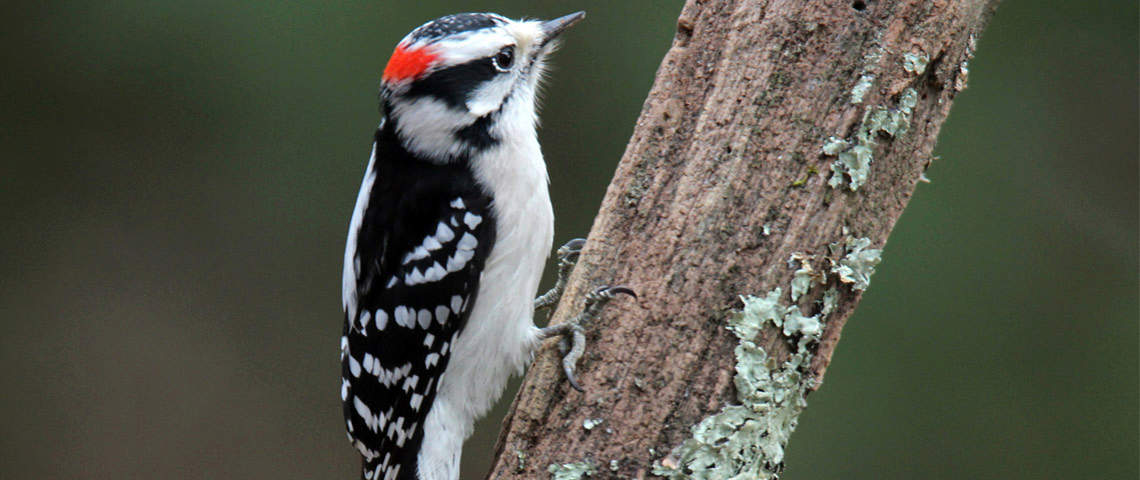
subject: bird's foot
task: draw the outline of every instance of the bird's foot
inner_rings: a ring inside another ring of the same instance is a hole
[[[623,286],[602,286],[587,294],[585,300],[585,305],[581,313],[570,321],[547,327],[540,330],[540,338],[544,339],[556,336],[561,336],[559,347],[563,355],[562,360],[562,369],[570,385],[578,391],[585,391],[576,380],[575,373],[576,365],[585,350],[586,339],[581,325],[592,321],[604,306],[612,299],[619,294],[625,294],[637,299],[636,293],[630,288]]]
[[[579,255],[587,240],[580,238],[576,238],[569,241],[557,250],[557,254],[559,259],[558,268],[558,274],[555,285],[549,290],[534,300],[534,306],[535,310],[547,308],[551,308],[558,303],[565,288],[568,279],[579,257]]]

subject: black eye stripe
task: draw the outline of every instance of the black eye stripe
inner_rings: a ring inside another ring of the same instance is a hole
[[[421,79],[412,83],[406,95],[410,97],[420,97],[431,96],[441,100],[453,108],[464,109],[471,93],[480,85],[496,76],[498,72],[491,58],[483,58],[436,71]]]

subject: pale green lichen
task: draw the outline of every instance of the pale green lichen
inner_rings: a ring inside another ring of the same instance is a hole
[[[833,311],[837,304],[839,292],[833,287],[827,290],[824,295],[822,301],[822,308],[819,315],[823,318],[826,318]]]
[[[807,293],[813,282],[817,281],[822,284],[826,280],[825,275],[821,272],[817,271],[812,267],[811,262],[815,257],[814,256],[796,252],[791,255],[788,261],[789,267],[795,267],[798,261],[799,268],[793,272],[793,278],[791,282],[790,297],[792,302],[797,302],[801,296]]]
[[[799,349],[805,349],[807,343],[816,339],[822,334],[823,326],[819,316],[804,316],[797,307],[790,307],[789,313],[784,319],[783,331],[784,335],[789,337],[800,336]]]
[[[832,163],[833,175],[827,184],[833,188],[841,188],[845,182],[849,185],[850,190],[855,191],[866,182],[870,172],[870,166],[873,160],[873,151],[867,145],[856,145],[845,151],[838,154],[838,159]]]
[[[894,138],[906,133],[910,124],[913,110],[917,103],[917,92],[912,88],[906,88],[900,97],[896,108],[875,106],[867,110],[852,140],[845,140],[830,136],[821,149],[825,155],[838,157],[832,164],[833,174],[827,184],[833,188],[839,188],[846,184],[853,192],[865,184],[868,178],[873,160],[873,149],[877,137],[881,134]]]
[[[879,32],[874,40],[874,46],[868,49],[867,53],[864,54],[863,59],[863,64],[861,70],[864,73],[872,71],[878,68],[878,65],[887,51],[881,45],[881,32]]]
[[[929,56],[924,52],[920,52],[918,53],[909,52],[903,55],[903,66],[904,70],[915,75],[920,75],[924,73],[929,63]]]
[[[862,291],[868,287],[876,266],[881,260],[881,249],[868,249],[872,242],[867,238],[853,238],[849,236],[842,243],[832,243],[829,247],[835,257],[842,257],[832,263],[831,271],[839,276],[841,282],[851,284],[853,289]]]
[[[729,315],[728,327],[741,340],[735,349],[736,371],[734,379],[739,405],[726,405],[718,413],[708,417],[691,429],[693,436],[674,449],[671,454],[654,466],[653,474],[676,480],[683,479],[717,480],[726,479],[775,479],[783,467],[784,450],[791,434],[796,427],[799,415],[806,406],[806,392],[814,386],[814,379],[807,376],[813,356],[810,345],[818,342],[822,332],[822,316],[804,316],[798,307],[780,305],[782,289],[776,288],[762,297],[743,296],[744,308]],[[799,340],[787,361],[780,365],[755,342],[761,332],[768,324],[780,328],[789,341]]]
[[[791,284],[791,288],[790,297],[793,302],[797,301],[801,296],[807,292],[810,287],[812,279],[810,270],[799,269],[795,272]]]
[[[829,156],[834,156],[848,149],[850,145],[846,140],[832,136],[825,142],[821,149],[822,153]]]
[[[594,418],[592,419],[588,418],[583,421],[582,425],[585,430],[589,431],[596,427],[602,423],[603,423],[604,419],[600,418]]]
[[[574,462],[576,463],[556,464],[552,464],[548,466],[547,470],[551,475],[552,480],[579,480],[586,476],[592,476],[595,472],[593,465],[587,462]]]
[[[724,405],[721,410],[691,427],[692,436],[655,464],[651,473],[674,480],[776,480],[782,470],[786,446],[797,425],[799,415],[807,407],[806,394],[818,385],[811,371],[814,352],[823,334],[826,318],[837,309],[840,293],[835,287],[829,288],[816,303],[821,304],[820,314],[805,316],[799,306],[781,304],[783,289],[778,287],[761,296],[742,296],[743,308],[728,315],[727,327],[740,340],[734,351],[736,362],[733,380],[738,404]],[[881,250],[867,248],[872,244],[868,238],[853,238],[844,227],[844,241],[829,244],[831,269],[841,282],[853,284],[854,289],[865,289],[881,257]],[[811,262],[819,256],[795,253],[789,258],[789,266],[801,265],[792,275],[793,302],[808,294],[815,283],[827,284],[827,273],[812,269]],[[762,332],[771,327],[778,329],[789,344],[790,356],[781,364],[758,344]]]
[[[875,71],[879,70],[879,65],[886,51],[882,46],[878,44],[880,40],[876,38],[874,47],[869,49],[863,58],[863,64],[860,70],[860,78],[852,88],[850,92],[850,104],[861,104],[865,96],[873,85],[876,78]]]
[[[862,103],[864,96],[871,88],[875,79],[875,75],[868,73],[862,75],[859,80],[851,90],[850,95],[851,96],[850,101],[851,104],[858,104]]]
[[[973,56],[976,49],[976,37],[972,34],[968,37],[966,49],[962,63],[959,66],[959,71],[954,84],[954,88],[956,92],[960,92],[966,88],[968,82],[969,70],[969,63]]]
[[[759,335],[766,322],[781,326],[783,317],[787,308],[779,304],[779,298],[782,293],[782,288],[776,288],[762,297],[748,296],[739,319],[734,322],[731,318],[728,324],[728,328],[735,333],[738,338],[751,339]],[[740,321],[743,319],[751,319],[755,321]]]
[[[968,82],[969,70],[969,61],[967,60],[960,65],[959,70],[959,74],[955,80],[955,86],[954,84],[955,91],[959,92],[963,91],[966,87]]]

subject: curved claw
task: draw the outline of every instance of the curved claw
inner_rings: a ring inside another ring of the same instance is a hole
[[[582,238],[575,238],[566,242],[561,248],[563,248],[572,251],[579,251],[583,248],[586,243],[586,239]]]
[[[566,378],[571,387],[580,392],[585,392],[584,388],[578,383],[574,375],[573,369],[568,367],[564,361],[563,363],[563,371]]]
[[[624,286],[617,286],[613,287],[607,287],[608,293],[611,295],[624,294],[636,299],[638,298],[637,294],[632,288]]]
[[[603,285],[594,289],[589,295],[595,297],[603,297],[606,299],[612,298],[619,294],[624,294],[636,299],[638,297],[636,293],[632,288],[623,285],[615,286]],[[597,298],[599,300],[606,301],[601,298]]]
[[[546,327],[541,330],[540,338],[548,338],[555,335],[559,335],[563,337],[559,343],[559,347],[563,354],[562,361],[562,369],[570,386],[580,392],[585,392],[584,388],[578,383],[574,373],[578,361],[585,351],[586,338],[582,330],[581,325],[590,321],[601,309],[606,303],[617,295],[624,294],[636,299],[638,294],[631,288],[626,286],[612,286],[604,285],[595,289],[586,295],[584,309],[577,317],[566,323]],[[566,244],[570,245],[575,243],[584,244],[579,238]]]
[[[577,324],[573,324],[570,335],[572,338],[570,352],[565,355],[562,360],[562,365],[563,371],[568,381],[572,387],[580,392],[585,391],[577,381],[574,372],[578,361],[584,352],[586,339],[582,329]]]
[[[565,243],[565,244],[558,248],[557,253],[560,257],[565,257],[578,254],[585,245],[586,240],[582,238],[575,238]]]

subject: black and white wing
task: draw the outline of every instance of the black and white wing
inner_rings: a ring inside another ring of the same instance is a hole
[[[469,170],[462,165],[437,165],[412,159],[402,148],[381,142],[379,137],[365,185],[370,191],[362,193],[357,206],[362,216],[354,243],[350,238],[345,267],[353,270],[354,283],[346,276],[346,295],[344,335],[341,341],[342,375],[341,394],[349,438],[365,458],[364,479],[415,479],[416,455],[423,440],[424,422],[436,396],[440,378],[449,362],[451,350],[475,300],[480,274],[495,237],[490,199],[477,187]]]

